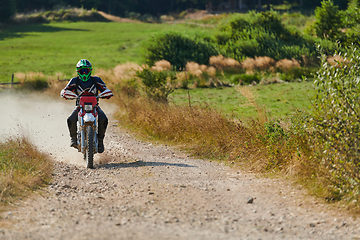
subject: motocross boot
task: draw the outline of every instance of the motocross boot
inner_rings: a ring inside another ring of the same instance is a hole
[[[103,153],[105,149],[104,148],[104,142],[101,138],[101,141],[99,138],[98,149],[98,153]]]
[[[105,149],[104,148],[104,138],[100,137],[98,137],[98,153],[103,153]]]
[[[104,151],[104,149],[103,138],[98,138],[98,153],[103,153]]]
[[[77,137],[75,136],[76,137],[71,137],[71,140],[70,147],[73,147],[77,149],[78,147],[77,141]]]

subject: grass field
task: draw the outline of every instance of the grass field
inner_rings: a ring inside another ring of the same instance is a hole
[[[141,44],[151,36],[161,32],[171,30],[185,32],[190,35],[202,31],[210,31],[209,29],[198,27],[188,27],[183,25],[135,23],[97,22],[85,22],[65,23],[57,23],[33,25],[22,25],[0,30],[0,64],[1,68],[0,73],[0,82],[10,82],[12,73],[21,72],[25,73],[30,72],[41,72],[46,75],[54,75],[60,72],[68,78],[72,76],[75,72],[75,66],[78,60],[85,57],[93,63],[95,73],[97,68],[102,68],[107,69],[112,68],[121,63],[131,62],[142,63]]]
[[[25,73],[32,72],[40,72],[46,75],[55,75],[59,73],[61,78],[69,78],[75,75],[75,65],[80,58],[87,58],[93,63],[95,75],[98,68],[110,69],[121,63],[131,62],[142,63],[142,44],[151,36],[164,31],[174,30],[184,32],[189,35],[193,35],[202,31],[212,31],[212,28],[203,28],[199,26],[175,24],[120,23],[112,22],[77,22],[73,23],[63,22],[59,23],[14,26],[7,29],[0,30],[0,53],[2,57],[0,61],[0,82],[9,82],[12,73],[21,72]],[[310,83],[292,83],[290,84],[282,84],[250,87],[251,91],[255,98],[258,105],[265,108],[268,116],[284,118],[288,116],[298,108],[303,108],[309,105],[309,97],[307,92],[311,85]],[[246,98],[241,95],[237,88],[224,88],[212,89],[190,89],[191,104],[207,104],[229,115],[234,115],[238,117],[248,117],[256,115],[256,111],[254,107],[248,104]],[[188,104],[187,90],[176,90],[170,97],[170,102],[177,104]]]
[[[298,109],[307,109],[310,105],[310,99],[314,93],[311,82],[294,82],[283,84],[250,86],[249,88],[254,96],[256,104],[265,108],[268,117],[273,118],[279,118],[283,119],[288,117]],[[231,116],[232,115],[239,118],[247,118],[256,116],[257,114],[255,107],[251,106],[246,98],[242,95],[237,87],[224,87],[226,88],[189,89],[191,105],[201,104],[202,106],[207,104],[213,108],[220,110],[224,113]],[[169,96],[170,104],[184,105],[188,105],[189,103],[188,90],[177,90]]]

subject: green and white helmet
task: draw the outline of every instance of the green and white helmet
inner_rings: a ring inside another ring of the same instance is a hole
[[[76,67],[79,78],[83,81],[88,81],[90,79],[92,70],[92,66],[90,62],[86,59],[82,59],[77,63]]]

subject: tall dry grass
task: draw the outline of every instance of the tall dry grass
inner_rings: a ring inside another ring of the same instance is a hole
[[[233,69],[241,69],[242,67],[242,66],[239,62],[234,59],[230,58],[225,58],[224,56],[220,55],[216,56],[214,56],[210,57],[209,61],[210,65],[214,66],[215,68],[220,70]]]
[[[194,106],[190,107],[162,104],[157,103],[145,98],[139,98],[123,99],[121,107],[121,112],[118,116],[123,125],[127,126],[142,134],[146,137],[153,139],[164,141],[183,146],[196,156],[207,158],[211,158],[222,159],[244,167],[253,171],[271,171],[280,170],[286,172],[294,172],[293,167],[297,165],[292,161],[298,161],[294,156],[296,151],[290,143],[292,141],[283,123],[274,122],[267,119],[264,108],[257,104],[256,96],[252,91],[250,87],[238,88],[238,91],[248,100],[248,104],[257,109],[258,113],[258,117],[244,122],[238,119],[226,116],[220,112],[214,110],[209,106]]]
[[[198,106],[189,108],[188,107],[176,106],[171,107],[167,105],[157,103],[143,99],[137,99],[127,103],[126,108],[126,114],[122,116],[122,120],[139,131],[155,139],[159,139],[177,144],[186,144],[187,149],[192,149],[193,154],[204,157],[215,158],[237,159],[241,157],[245,157],[249,160],[256,155],[263,154],[254,147],[254,141],[256,137],[253,132],[247,127],[228,119],[221,114],[207,107],[202,107]]]
[[[241,63],[243,68],[246,69],[247,72],[252,72],[256,70],[262,71],[266,70],[270,70],[275,64],[275,60],[269,57],[256,57],[254,58],[248,58],[246,59]]]
[[[290,59],[292,60],[287,59],[284,59],[277,61],[275,67],[278,68],[279,68],[283,71],[288,71],[289,69],[296,68],[300,68],[300,63],[295,59]]]
[[[328,56],[327,59],[327,63],[328,63],[333,66],[337,67],[341,67],[341,65],[345,64],[343,63],[347,63],[347,65],[350,61],[344,57],[339,55],[335,55],[331,56]]]
[[[169,61],[165,60],[161,60],[156,62],[155,62],[154,66],[152,68],[153,70],[160,71],[170,71],[171,69],[171,63]]]
[[[194,87],[214,87],[222,85],[220,81],[216,76],[217,71],[215,67],[212,66],[200,65],[198,63],[192,62],[188,62],[186,65],[186,70],[187,74],[182,76],[183,75],[179,75],[179,76],[181,80],[183,76],[188,76],[189,74],[196,77],[197,79],[194,84]]]
[[[128,62],[128,63],[115,66],[113,69],[106,70],[102,69],[97,69],[95,70],[93,75],[98,76],[109,86],[114,86],[121,83],[123,81],[125,81],[134,78],[136,74],[136,71],[140,71],[147,66],[140,66],[139,64],[133,63]]]
[[[17,197],[24,196],[47,183],[51,178],[52,164],[48,157],[37,150],[35,146],[30,143],[27,139],[23,137],[24,138],[10,139],[5,142],[0,144],[0,205],[3,205]]]

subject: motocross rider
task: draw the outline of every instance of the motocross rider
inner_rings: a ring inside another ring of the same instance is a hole
[[[101,78],[95,76],[91,76],[92,69],[92,65],[87,59],[82,59],[77,63],[76,68],[78,76],[71,79],[66,86],[61,92],[61,97],[67,99],[71,98],[75,93],[78,97],[85,92],[87,92],[96,96],[97,96],[99,91],[102,93],[102,97],[108,99],[113,96],[112,91],[108,89],[104,83]],[[108,124],[108,120],[104,112],[98,107],[98,152],[100,153],[104,152],[104,147],[103,140],[105,136],[105,132]],[[77,148],[77,124],[79,108],[77,105],[68,118],[67,121],[71,139],[71,147]]]

